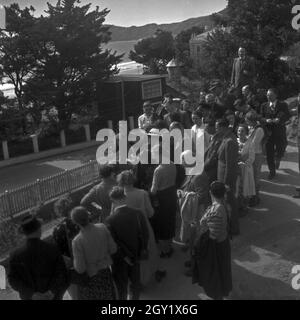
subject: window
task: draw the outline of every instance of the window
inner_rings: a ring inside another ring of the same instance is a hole
[[[161,97],[162,96],[162,92],[161,79],[157,79],[159,80],[155,80],[144,82],[142,84],[142,96],[143,100],[146,100],[157,97]]]

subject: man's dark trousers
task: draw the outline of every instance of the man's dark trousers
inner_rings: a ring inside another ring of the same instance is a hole
[[[120,301],[121,300],[127,300],[128,290],[128,284],[130,281],[130,300],[138,300],[140,295],[140,290],[141,286],[140,281],[140,264],[137,260],[133,265],[129,265],[122,257],[115,257],[113,261],[112,272],[114,280],[115,281]]]
[[[266,150],[267,162],[270,173],[274,173],[276,172],[276,168],[275,159],[280,161],[281,159],[284,155],[287,144],[286,134],[283,130],[280,134],[270,136],[266,144]]]

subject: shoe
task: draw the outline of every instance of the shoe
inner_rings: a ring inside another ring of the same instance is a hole
[[[192,264],[190,260],[186,261],[185,261],[184,265],[186,268],[190,268]]]
[[[270,172],[268,176],[268,180],[273,180],[275,178],[276,174],[275,172]]]

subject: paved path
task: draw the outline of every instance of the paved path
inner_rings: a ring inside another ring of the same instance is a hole
[[[300,291],[292,290],[291,283],[292,276],[291,271],[293,266],[300,263],[300,200],[292,198],[295,186],[300,186],[300,177],[298,173],[298,161],[296,148],[289,147],[285,160],[282,164],[277,177],[272,181],[266,180],[267,174],[267,168],[263,165],[262,198],[262,204],[240,220],[241,228],[241,235],[232,241],[232,254],[233,290],[230,299],[300,299]],[[161,260],[162,266],[168,271],[167,278],[160,283],[151,282],[142,295],[142,299],[158,299],[162,300],[169,299],[191,300],[207,298],[199,286],[191,284],[191,279],[184,276],[183,262],[189,258],[180,248],[176,246],[174,256],[168,260]],[[17,299],[17,294],[9,289],[0,293],[0,299]]]
[[[6,190],[12,189],[35,181],[36,179],[40,179],[48,176],[56,174],[65,170],[66,169],[71,169],[82,165],[90,160],[95,160],[97,147],[92,147],[90,148],[65,154],[53,156],[48,158],[42,159],[35,161],[0,169],[0,193],[2,193]]]

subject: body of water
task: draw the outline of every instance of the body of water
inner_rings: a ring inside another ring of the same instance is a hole
[[[134,50],[134,45],[139,41],[137,40],[133,40],[129,41],[112,41],[105,45],[104,48],[111,49],[112,51],[116,51],[118,55],[125,53],[124,54],[124,58],[123,56],[122,62],[127,62],[131,61],[128,57],[130,51],[133,50]]]

